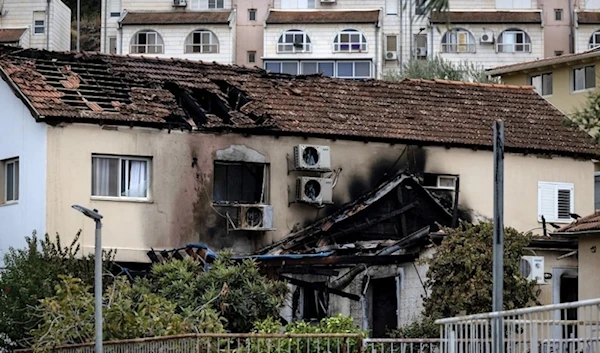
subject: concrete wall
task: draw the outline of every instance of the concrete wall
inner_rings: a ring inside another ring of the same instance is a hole
[[[579,275],[578,279],[579,295],[579,300],[600,298],[600,273],[598,270],[600,267],[600,234],[594,234],[592,235],[583,235],[579,237],[579,249],[578,253],[579,263]]]
[[[525,73],[521,72],[517,72],[509,75],[503,75],[501,79],[503,83],[515,85],[531,85],[530,79],[531,75],[537,75],[543,73],[547,73],[551,72],[553,77],[553,94],[544,97],[561,111],[568,115],[583,107],[586,103],[589,95],[594,89],[576,91],[572,91],[572,75],[573,69],[583,66],[596,64],[596,87],[600,87],[600,60],[596,59],[596,62],[589,62],[585,64],[579,64],[568,66],[564,66],[538,69],[539,71]]]
[[[269,8],[273,6],[273,0],[236,0],[234,4],[236,11],[237,20],[236,33],[236,58],[235,63],[239,65],[262,67],[263,44],[264,32],[264,24]],[[252,63],[248,62],[248,51],[256,51],[256,62]],[[248,11],[250,9],[256,9],[256,21],[250,21]]]
[[[10,89],[6,82],[0,81],[0,104],[3,108],[3,112],[0,116],[0,129],[2,136],[0,140],[0,161],[19,157],[19,198],[18,202],[4,204],[4,191],[0,192],[0,267],[3,267],[3,254],[11,247],[22,248],[25,244],[24,238],[31,235],[34,230],[41,236],[45,234],[46,198],[46,134],[47,128],[46,124],[36,122],[30,113]],[[4,189],[4,165],[2,164],[0,189]]]
[[[565,54],[570,53],[570,40],[569,40],[571,33],[574,4],[570,9],[568,5],[570,1],[558,0],[546,0],[540,2],[540,7],[543,11],[544,37],[553,39],[544,42],[544,57],[553,57],[557,51],[561,51]],[[562,20],[557,21],[555,17],[555,9],[562,9]]]
[[[234,38],[231,32],[235,33],[235,29],[231,29],[229,25],[163,25],[141,26],[136,25],[134,26],[124,26],[122,29],[122,54],[131,55],[141,55],[157,57],[170,58],[174,57],[192,60],[199,60],[209,62],[215,61],[222,64],[230,64],[234,63]],[[142,30],[153,30],[159,33],[162,38],[164,45],[164,54],[134,54],[130,53],[130,45],[135,34]],[[201,30],[199,29],[210,30],[215,34],[219,42],[219,53],[185,53],[185,42],[188,35],[195,30]]]
[[[83,228],[83,246],[89,250],[93,245],[93,224],[69,209],[71,204],[78,203],[101,210],[105,217],[105,247],[119,248],[119,260],[146,261],[145,251],[150,248],[160,249],[180,246],[192,242],[204,242],[214,248],[232,247],[236,252],[251,252],[285,236],[295,227],[307,225],[332,212],[341,205],[356,198],[381,181],[404,149],[402,145],[288,137],[194,134],[122,127],[117,131],[107,131],[96,125],[69,125],[49,128],[48,155],[48,231],[71,235]],[[262,155],[270,165],[269,202],[274,208],[274,230],[265,233],[236,231],[227,233],[227,222],[217,212],[224,213],[224,209],[212,205],[213,162],[216,151],[226,149],[233,145],[245,146]],[[505,223],[523,231],[538,227],[537,181],[573,182],[575,186],[575,211],[581,215],[593,212],[593,162],[560,157],[548,158],[508,154],[505,161],[506,174]],[[429,147],[409,154],[425,172],[459,174],[461,178],[461,208],[473,210],[474,218],[492,217],[492,152]],[[90,198],[91,157],[93,153],[152,157],[152,200],[147,202],[99,201]],[[289,204],[298,173],[288,173],[288,163],[294,146],[303,143],[331,146],[332,168],[344,167],[334,191],[334,205],[321,210],[305,204]],[[406,166],[404,159],[396,167]]]

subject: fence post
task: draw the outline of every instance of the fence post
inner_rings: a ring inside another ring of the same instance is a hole
[[[362,335],[363,334],[359,334],[357,339],[356,346],[356,353],[362,353],[364,348],[363,340]]]

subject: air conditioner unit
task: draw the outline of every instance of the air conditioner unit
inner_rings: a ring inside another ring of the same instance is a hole
[[[187,0],[174,0],[174,2],[173,6],[178,7],[186,7],[187,5]]]
[[[238,209],[237,226],[237,230],[261,231],[273,230],[273,206],[269,205],[237,205]]]
[[[333,185],[333,180],[325,178],[303,177],[297,177],[296,196],[296,201],[312,204],[328,204],[332,203]]]
[[[331,171],[330,150],[330,146],[304,145],[299,145],[294,147],[294,158],[296,170]]]
[[[388,60],[397,60],[397,52],[393,51],[387,51],[385,55],[385,59]]]
[[[427,55],[427,51],[426,47],[419,47],[415,49],[415,56],[420,57],[426,57]]]
[[[322,3],[329,4],[336,3],[336,0],[321,0],[320,2]]]
[[[519,266],[520,271],[523,276],[529,281],[535,280],[539,284],[545,284],[544,271],[544,257],[540,256],[523,256],[520,261]]]
[[[490,32],[485,32],[485,33],[481,35],[480,40],[481,43],[484,44],[493,44],[494,42],[494,34]]]

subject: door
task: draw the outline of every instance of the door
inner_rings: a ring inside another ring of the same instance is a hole
[[[397,328],[397,308],[398,310],[397,286],[396,277],[389,277],[385,278],[372,280],[372,306],[372,329],[373,337],[377,338],[381,337],[385,337],[387,332]]]
[[[562,303],[573,302],[578,300],[578,277],[573,275],[563,274],[560,278],[560,302]],[[577,337],[577,330],[576,326],[572,325],[567,325],[563,327],[562,338],[573,338]],[[577,320],[577,308],[572,308],[574,309],[561,310],[561,320]]]

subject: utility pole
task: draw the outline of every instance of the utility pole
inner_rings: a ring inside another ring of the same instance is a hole
[[[503,269],[504,265],[503,256],[503,203],[504,169],[504,122],[495,120],[493,128],[494,179],[494,211],[493,258],[493,306],[492,311],[497,312],[503,310]],[[493,346],[492,353],[503,353],[503,335],[504,337],[502,317],[495,317],[492,323],[492,331]]]
[[[80,52],[80,22],[81,0],[77,0],[77,30],[76,47],[76,51],[79,52]]]

